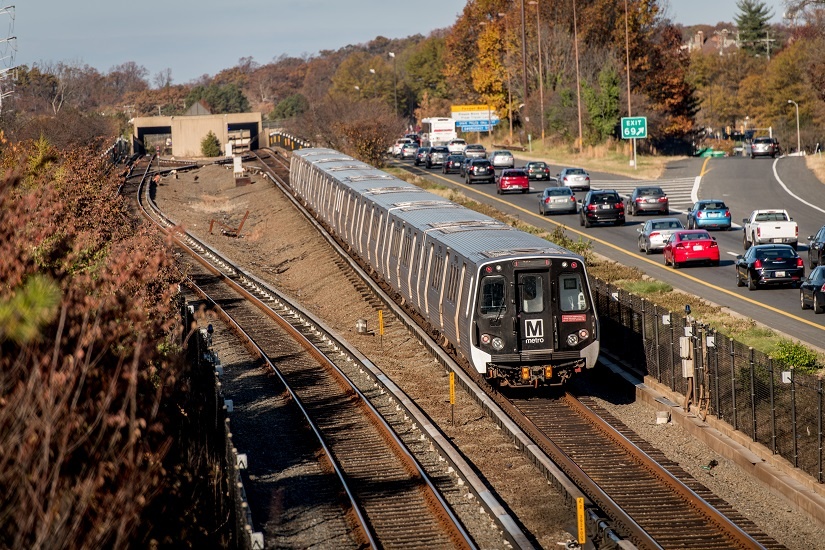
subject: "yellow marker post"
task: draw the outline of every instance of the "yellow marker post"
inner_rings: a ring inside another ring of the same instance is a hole
[[[455,392],[455,373],[451,371],[449,375],[450,393],[451,415],[451,423],[455,426],[454,419]]]
[[[586,542],[585,509],[584,506],[584,498],[580,497],[576,499],[577,503],[577,528],[578,532],[577,536],[579,545],[583,546]]]
[[[384,323],[383,322],[383,311],[379,309],[378,313],[378,317],[379,333],[380,339],[379,343],[381,348],[383,348]]]

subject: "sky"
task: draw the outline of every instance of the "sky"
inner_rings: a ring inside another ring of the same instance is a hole
[[[0,11],[0,34],[9,26],[4,38],[15,36],[16,40],[0,42],[0,69],[22,65],[65,63],[92,66],[103,74],[119,64],[131,61],[146,68],[150,83],[159,72],[170,69],[173,83],[187,83],[204,75],[213,76],[222,70],[235,66],[242,57],[252,57],[258,64],[266,64],[283,55],[293,56],[314,55],[323,50],[335,50],[350,45],[364,44],[377,37],[402,38],[417,34],[427,35],[433,30],[452,26],[467,0],[417,0],[413,3],[382,0],[248,0],[242,2],[227,0],[142,0],[138,2],[87,0],[72,2],[65,0],[29,0]],[[673,21],[687,25],[732,21],[737,11],[735,0],[669,0],[667,13]],[[773,22],[781,22],[783,0],[763,0],[774,12]]]

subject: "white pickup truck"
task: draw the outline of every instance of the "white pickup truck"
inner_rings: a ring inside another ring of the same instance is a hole
[[[745,251],[753,245],[773,243],[789,244],[796,250],[798,242],[798,226],[785,209],[759,209],[752,212],[748,218],[743,219],[744,232],[743,237],[743,244]]]

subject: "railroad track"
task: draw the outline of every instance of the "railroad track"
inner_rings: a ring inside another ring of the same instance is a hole
[[[319,439],[319,445],[329,450],[329,466],[338,471],[343,493],[350,496],[351,510],[344,515],[358,519],[360,533],[353,538],[374,547],[423,548],[441,547],[476,548],[475,543],[441,495],[442,490],[452,490],[457,498],[467,501],[467,487],[490,513],[487,523],[494,518],[505,533],[501,543],[525,549],[531,545],[501,508],[459,453],[441,435],[423,427],[428,419],[389,381],[384,381],[373,365],[337,337],[319,321],[277,292],[236,267],[193,237],[171,230],[175,224],[156,209],[144,192],[137,191],[144,214],[172,235],[196,260],[191,283],[213,304],[225,304],[229,323],[239,326],[238,334],[269,366],[301,406]],[[300,342],[305,351],[298,357],[276,347],[284,338],[272,337],[275,332]],[[360,386],[368,389],[374,399],[383,399],[385,411],[381,415],[354,382],[355,377],[362,378]],[[423,465],[411,452],[409,443],[425,448],[416,453],[429,462]],[[412,440],[406,445],[395,433],[404,433]],[[461,483],[456,483],[455,471],[463,472]],[[287,357],[291,360],[274,361],[271,357]],[[478,503],[472,507],[477,516]]]
[[[603,513],[610,517],[614,529],[641,548],[783,548],[780,544],[761,532],[757,527],[696,481],[660,456],[658,462],[648,455],[655,453],[653,449],[642,450],[643,443],[622,435],[622,426],[614,419],[612,427],[594,414],[595,404],[590,399],[590,408],[570,397],[561,400],[553,399],[509,400],[482,384],[488,398],[493,399],[526,434],[542,448],[589,497],[591,505],[600,509],[592,515],[593,521]],[[271,172],[272,181],[280,180],[284,185],[288,178],[288,169],[284,160],[277,154],[267,151],[260,159]],[[565,419],[561,421],[551,421],[547,419]],[[672,473],[665,466],[678,472]]]

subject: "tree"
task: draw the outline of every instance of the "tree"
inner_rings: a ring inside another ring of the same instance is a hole
[[[737,8],[741,11],[735,18],[739,33],[739,41],[742,47],[752,55],[762,54],[766,52],[766,48],[763,44],[770,44],[764,41],[769,39],[768,33],[769,27],[768,23],[773,14],[767,7],[765,3],[759,0],[737,0]]]
[[[185,105],[190,106],[202,99],[208,106],[213,114],[237,113],[248,112],[250,109],[249,103],[245,96],[237,84],[232,83],[228,84],[219,84],[213,83],[207,86],[197,86],[190,91],[185,100]]]
[[[216,135],[210,130],[201,142],[201,151],[204,157],[216,157],[221,155],[221,145]]]
[[[589,115],[589,125],[591,141],[595,144],[602,143],[615,132],[619,121],[619,89],[620,81],[618,72],[613,65],[605,65],[598,75],[599,87],[595,89],[585,82],[582,87],[583,98]]]
[[[269,119],[275,120],[293,117],[300,115],[305,112],[309,108],[309,104],[306,98],[300,94],[293,94],[281,101],[270,114]]]

